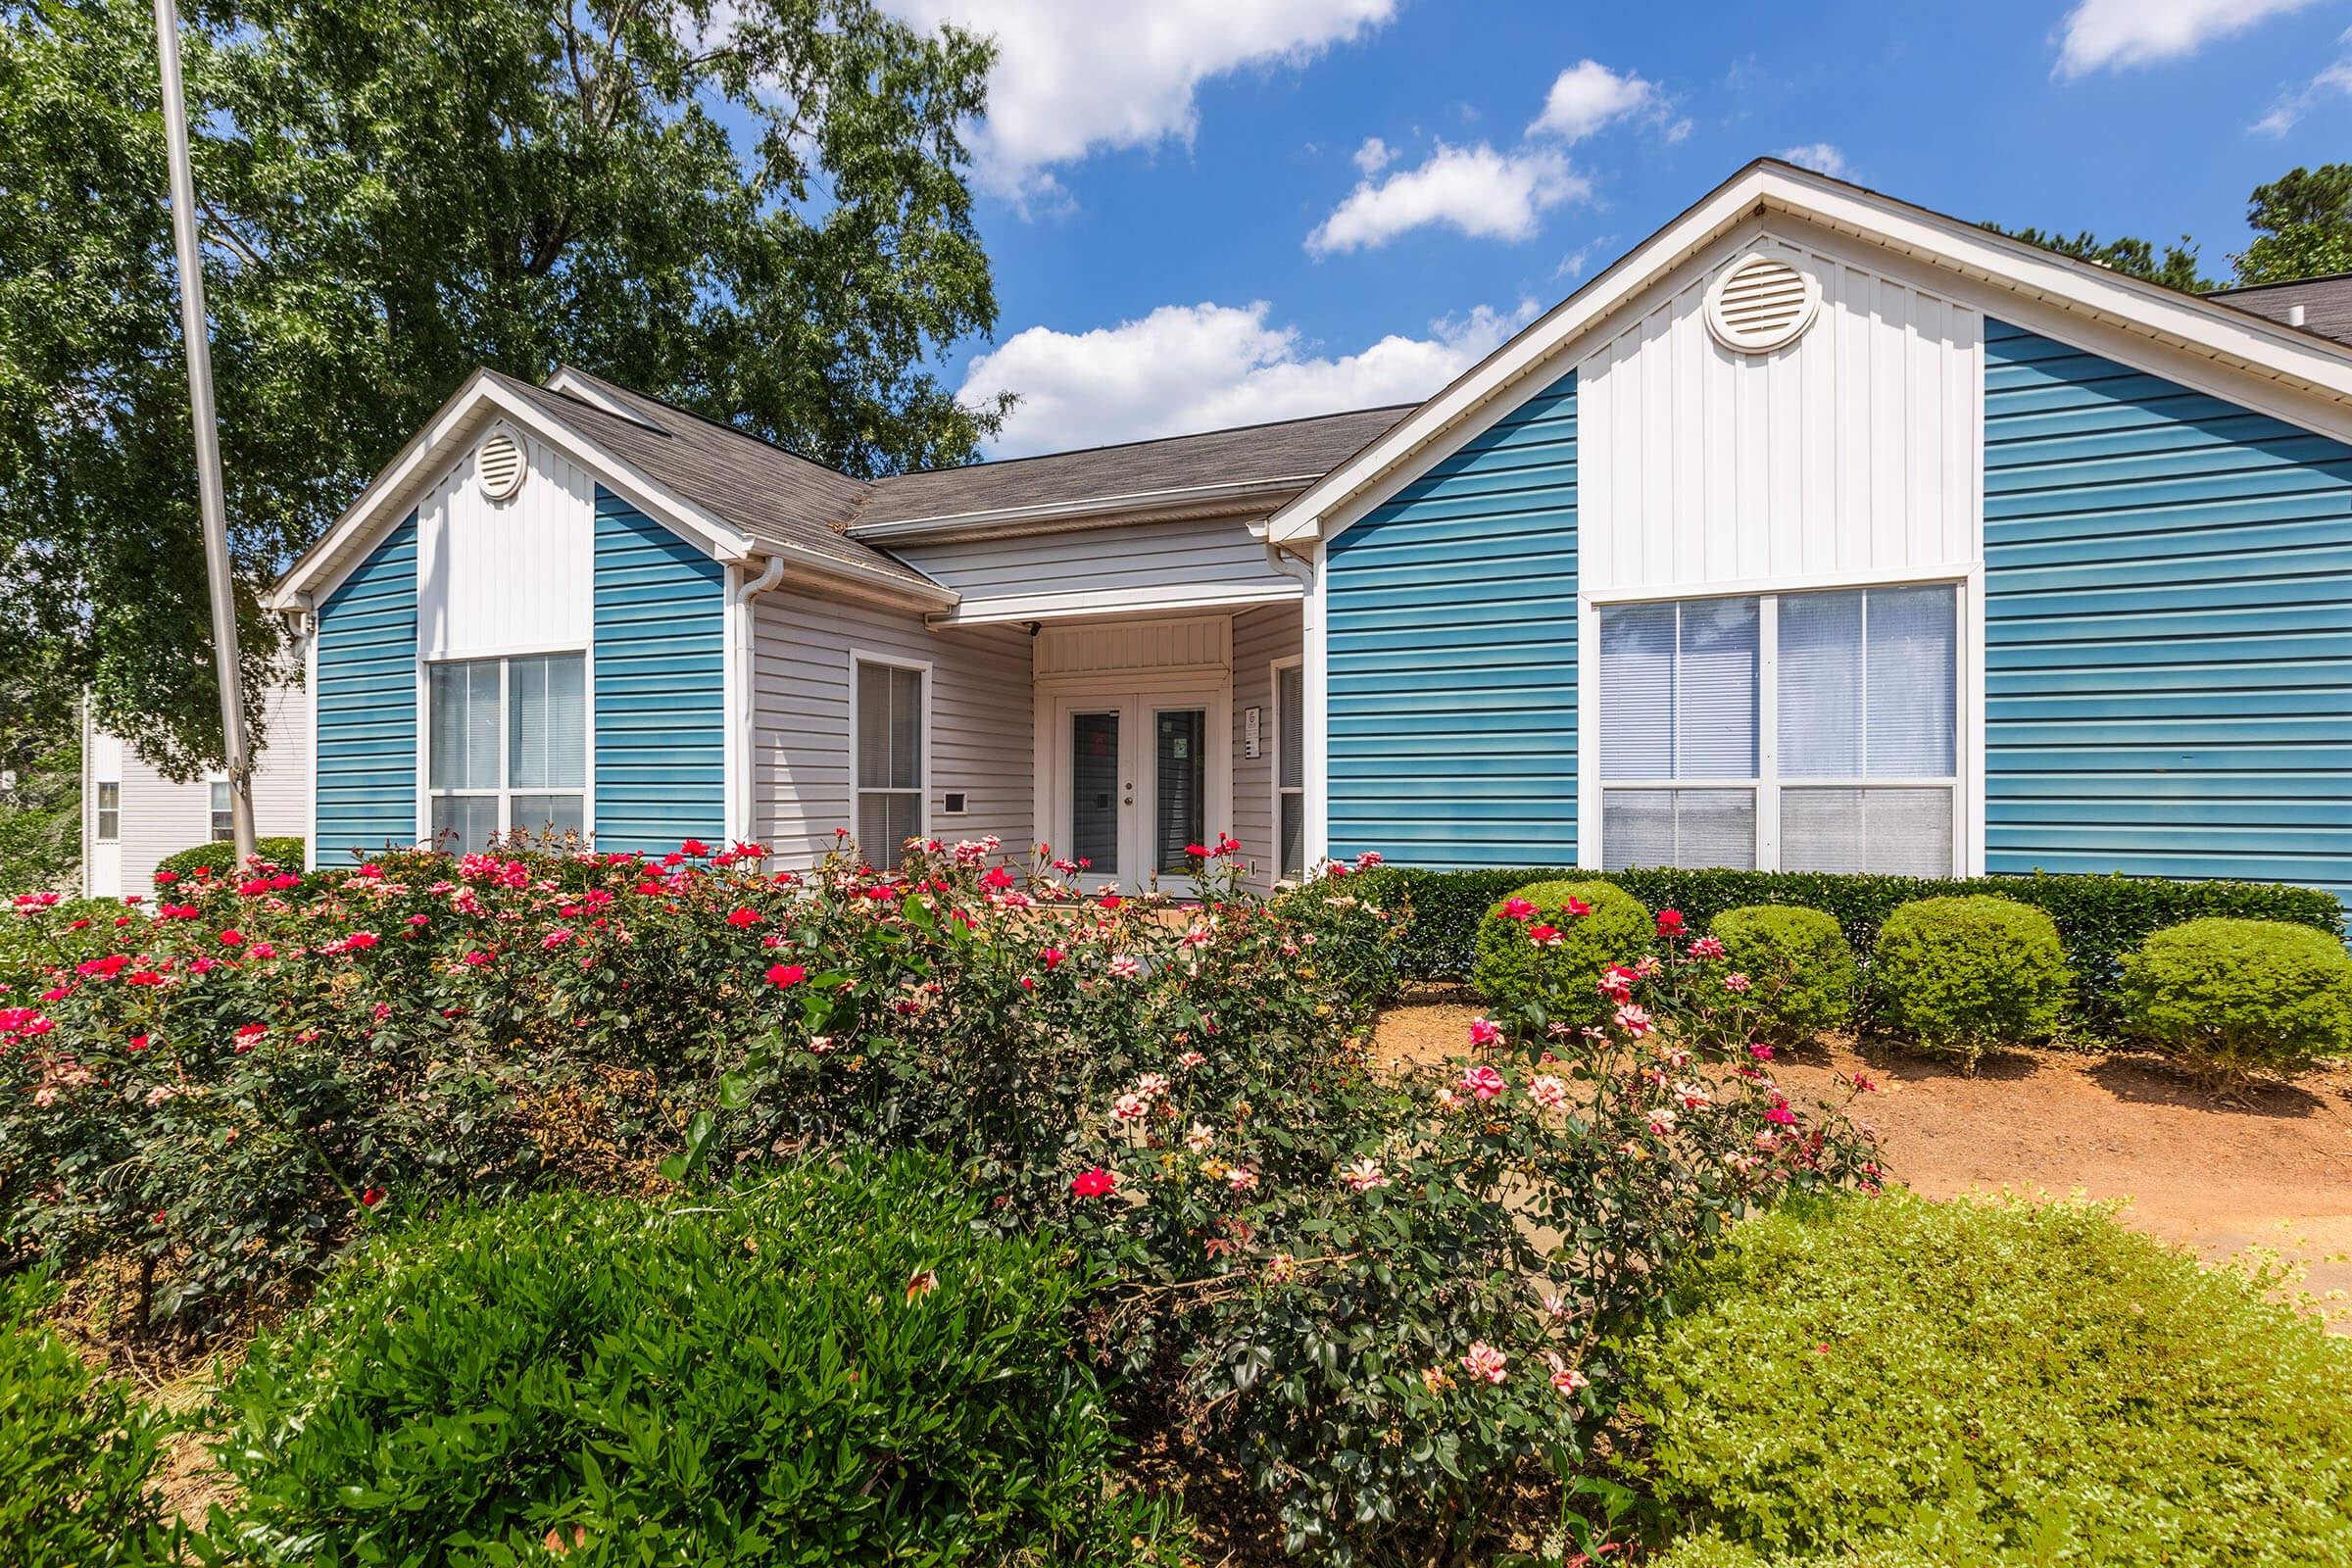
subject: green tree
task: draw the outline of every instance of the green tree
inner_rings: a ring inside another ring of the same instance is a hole
[[[925,368],[943,347],[994,325],[992,275],[972,222],[961,125],[982,112],[990,45],[953,27],[926,34],[887,18],[868,0],[199,0],[184,43],[252,717],[283,650],[257,591],[312,540],[477,363],[535,378],[574,362],[858,474],[970,459],[1005,405],[966,408]],[[166,770],[188,776],[220,756],[169,222],[152,16],[141,0],[38,0],[0,11],[0,556],[24,630],[63,651],[45,669]]]
[[[2268,283],[2352,271],[2352,164],[2329,164],[2314,170],[2298,167],[2276,180],[2256,187],[2249,198],[2248,222],[2257,234],[2242,254],[2231,257],[2238,284]]]
[[[2219,285],[2199,274],[2196,244],[2184,234],[2178,243],[2166,245],[2160,254],[2149,241],[2130,236],[2103,241],[2086,229],[2071,237],[2032,227],[2013,229],[1988,221],[1981,226],[2057,253],[2102,265],[2120,272],[2189,292],[2204,292]]]
[[[0,896],[19,892],[71,890],[81,853],[80,740],[79,715],[69,684],[58,677],[61,649],[0,635]]]

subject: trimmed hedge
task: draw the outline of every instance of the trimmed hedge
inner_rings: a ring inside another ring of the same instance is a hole
[[[201,868],[209,868],[215,876],[226,876],[236,868],[233,843],[212,842],[177,852],[164,858],[157,866],[157,874],[170,873],[176,877],[186,877]],[[257,839],[256,852],[262,858],[278,864],[282,869],[300,871],[305,863],[306,842],[302,837],[267,837]]]
[[[1099,1273],[1052,1236],[987,1237],[984,1196],[941,1164],[906,1153],[788,1166],[744,1188],[670,1201],[566,1194],[458,1208],[370,1250],[334,1278],[290,1332],[262,1336],[220,1396],[227,1430],[215,1451],[242,1494],[210,1522],[211,1546],[239,1563],[336,1568],[441,1568],[541,1562],[559,1550],[594,1564],[724,1564],[752,1568],[921,1563],[1172,1565],[1179,1553],[1167,1509],[1104,1486],[1113,1444],[1107,1406],[1071,1334]]]
[[[1704,930],[1717,914],[1744,905],[1786,905],[1823,909],[1836,917],[1858,956],[1867,960],[1882,923],[1898,906],[1925,898],[1984,894],[2032,905],[2052,915],[2077,982],[2076,1024],[2095,1032],[2109,1032],[2118,1022],[2121,960],[2160,928],[2206,916],[2278,920],[2344,936],[2345,909],[2332,895],[2316,889],[2272,884],[2053,873],[1963,879],[1938,879],[1824,873],[1655,868],[1610,873],[1536,868],[1453,871],[1385,865],[1341,879],[1335,886],[1380,906],[1409,903],[1412,917],[1399,956],[1398,978],[1406,982],[1458,981],[1471,972],[1478,925],[1493,905],[1526,883],[1565,878],[1613,883],[1652,909],[1678,908],[1690,930]]]
[[[1723,946],[1728,960],[1750,979],[1749,1002],[1758,1009],[1767,1038],[1778,1043],[1800,1044],[1829,1029],[1842,1028],[1852,1017],[1858,975],[1852,952],[1835,917],[1821,910],[1779,906],[1743,906],[1715,916],[1706,931]]]
[[[1678,1272],[1675,1310],[1658,1312],[1630,1348],[1630,1414],[1641,1423],[1640,1477],[1691,1533],[1662,1560],[1674,1568],[1758,1568],[1838,1563],[1871,1568],[2161,1564],[2183,1568],[2352,1563],[2352,1348],[2292,1302],[2267,1298],[2272,1279],[2216,1267],[2119,1225],[2103,1206],[2017,1200],[1934,1201],[1895,1194],[1795,1205],[1732,1227],[1722,1251]]]
[[[2265,1073],[2291,1078],[2331,1057],[2352,1054],[2352,954],[2320,933],[2280,922],[2208,918],[2162,930],[2126,960],[2123,993],[2126,1028],[2135,1037],[2166,1047],[2193,1070],[2216,1079],[2239,1082]]]
[[[158,1468],[167,1421],[119,1380],[98,1377],[40,1319],[59,1294],[53,1275],[36,1269],[0,1282],[0,1543],[7,1547],[0,1560],[39,1568],[129,1568],[177,1560],[153,1481]]]

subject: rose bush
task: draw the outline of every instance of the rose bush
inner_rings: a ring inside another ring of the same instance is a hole
[[[1094,1083],[1132,1073],[1140,1042],[1223,1037],[1278,1061],[1328,1051],[1364,1013],[1355,988],[1389,930],[1384,914],[1350,901],[1268,905],[1233,898],[1187,912],[1115,899],[1076,900],[1063,868],[997,864],[993,845],[945,846],[882,874],[844,855],[808,874],[764,873],[757,852],[689,845],[665,858],[393,855],[355,870],[303,875],[269,864],[165,884],[153,912],[71,910],[39,895],[14,901],[0,1008],[0,1220],[10,1247],[76,1265],[102,1254],[136,1258],[142,1309],[164,1323],[218,1329],[313,1279],[382,1216],[554,1185],[643,1191],[717,1162],[851,1136],[949,1152],[1004,1197],[1010,1224],[1035,1207]]]
[[[1469,1552],[1525,1486],[1573,1478],[1616,1405],[1620,1367],[1599,1346],[1643,1316],[1668,1269],[1710,1249],[1730,1222],[1796,1191],[1878,1185],[1873,1149],[1835,1105],[1795,1106],[1775,1083],[1745,984],[1710,938],[1688,939],[1664,910],[1652,944],[1606,969],[1585,998],[1552,989],[1504,1021],[1479,1019],[1466,1045],[1494,1057],[1392,1078],[1348,1055],[1299,1076],[1210,1041],[1175,1052],[1099,1098],[1071,1157],[1065,1229],[1114,1260],[1118,1277],[1096,1333],[1146,1402],[1200,1454],[1234,1459],[1276,1507],[1287,1548],[1344,1562],[1378,1546]],[[1584,1028],[1558,1021],[1593,1004],[1609,1021]]]

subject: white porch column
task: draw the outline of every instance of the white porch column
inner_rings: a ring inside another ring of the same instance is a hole
[[[1304,704],[1303,859],[1309,870],[1329,857],[1328,653],[1325,545],[1318,541],[1309,560],[1311,577],[1302,601],[1302,680]]]

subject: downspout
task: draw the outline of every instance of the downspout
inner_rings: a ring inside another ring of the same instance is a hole
[[[734,639],[736,711],[730,714],[727,732],[730,766],[727,770],[733,782],[732,837],[739,843],[754,840],[757,792],[754,771],[757,751],[754,745],[756,648],[755,622],[750,608],[752,599],[776,587],[782,579],[786,563],[781,555],[769,555],[757,577],[750,573],[751,557],[734,564],[728,574],[727,613],[736,633]]]

